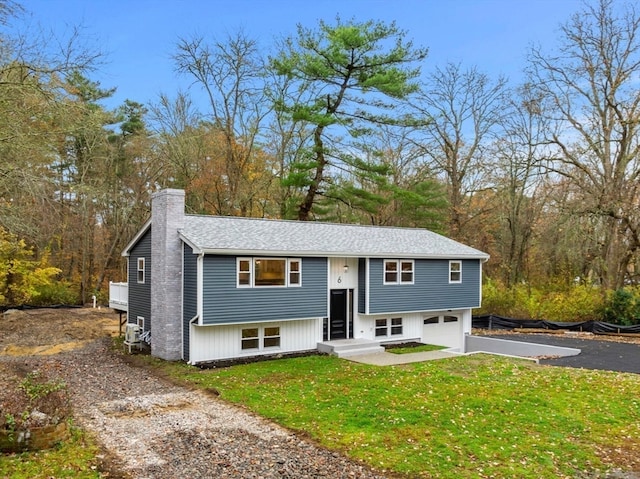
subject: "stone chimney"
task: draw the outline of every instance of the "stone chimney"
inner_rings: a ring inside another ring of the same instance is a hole
[[[151,355],[167,360],[180,360],[182,356],[182,332],[181,328],[182,296],[182,244],[177,231],[184,227],[185,207],[185,191],[175,189],[165,189],[152,196],[152,213],[151,232],[152,238],[151,257]]]

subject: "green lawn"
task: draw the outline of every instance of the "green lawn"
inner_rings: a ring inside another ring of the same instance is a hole
[[[0,478],[23,479],[60,479],[64,478],[75,479],[97,479],[102,477],[97,470],[96,454],[99,452],[97,447],[88,443],[80,429],[74,429],[72,437],[57,447],[47,450],[35,452],[28,452],[17,454],[0,454]]]
[[[375,367],[324,356],[269,361],[221,369],[201,370],[183,365],[162,364],[170,373],[205,388],[215,388],[225,400],[242,405],[293,430],[303,431],[325,446],[341,451],[376,468],[416,477],[465,478],[489,477],[502,478],[543,478],[576,477],[584,471],[591,473],[613,466],[609,457],[637,457],[640,452],[640,375],[537,366],[530,362],[480,355],[390,367]]]
[[[418,346],[402,347],[397,347],[387,348],[385,352],[396,354],[408,354],[422,352],[427,352],[441,350],[446,349],[446,347],[437,345],[423,344]]]

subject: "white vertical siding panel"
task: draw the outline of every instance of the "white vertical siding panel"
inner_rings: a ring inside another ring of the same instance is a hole
[[[330,289],[356,289],[358,286],[358,258],[329,258],[330,267],[329,265],[330,276],[329,283]],[[345,265],[348,266],[348,271],[345,273],[344,269]]]
[[[191,361],[193,363],[233,358],[305,351],[316,349],[318,343],[322,338],[322,329],[319,325],[320,319],[277,322],[265,322],[246,324],[211,326],[194,326],[191,342],[192,346]],[[245,328],[258,327],[270,327],[279,325],[280,329],[281,344],[279,349],[254,350],[249,352],[241,350],[241,330]]]

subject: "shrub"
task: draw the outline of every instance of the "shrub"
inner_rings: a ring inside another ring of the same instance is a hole
[[[21,381],[16,377],[12,378],[11,382],[0,391],[0,428],[12,432],[32,428],[59,424],[70,416],[71,410],[71,405],[67,387],[64,382],[48,378],[38,371],[28,373]]]
[[[636,288],[622,288],[608,293],[606,302],[603,313],[604,320],[610,323],[624,325],[631,325],[640,323],[640,291]]]
[[[598,288],[590,285],[576,285],[564,286],[553,284],[544,288],[536,287],[526,284],[518,284],[508,288],[499,282],[488,279],[483,286],[483,306],[476,314],[495,314],[508,317],[528,319],[545,319],[553,321],[583,321],[601,318],[604,305],[602,294]]]
[[[26,242],[0,228],[0,305],[13,306],[30,303],[38,297],[38,289],[51,283],[60,270],[48,264],[48,256],[46,252],[39,260],[35,260],[33,250],[27,246]]]
[[[591,285],[580,284],[571,287],[565,291],[548,293],[541,305],[541,309],[540,313],[542,318],[554,321],[561,321],[570,322],[577,321],[600,320],[604,304],[601,292],[598,288]]]
[[[74,305],[80,303],[79,295],[73,285],[65,281],[55,281],[40,286],[36,288],[36,293],[32,298],[30,304],[34,306],[46,306],[62,304],[65,305]]]

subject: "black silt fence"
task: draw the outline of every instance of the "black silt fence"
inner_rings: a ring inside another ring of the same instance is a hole
[[[571,322],[556,322],[544,320],[536,320],[507,318],[496,315],[482,315],[473,317],[473,328],[497,330],[530,329],[564,330],[586,332],[598,334],[608,334],[612,333],[619,334],[640,334],[640,325],[625,326],[597,321]]]

